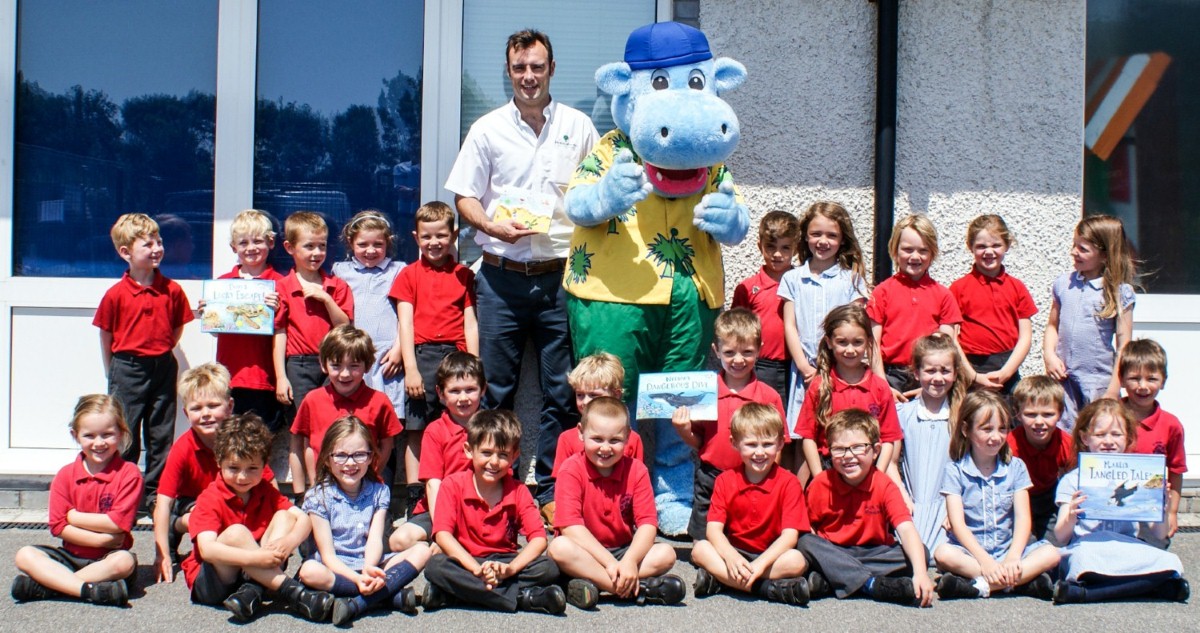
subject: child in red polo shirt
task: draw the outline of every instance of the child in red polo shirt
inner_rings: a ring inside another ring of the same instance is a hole
[[[1052,535],[1058,509],[1054,499],[1058,483],[1063,474],[1075,468],[1076,454],[1071,436],[1057,426],[1065,405],[1065,393],[1060,382],[1039,374],[1021,379],[1013,390],[1012,403],[1018,427],[1008,434],[1006,440],[1014,456],[1019,458],[1025,463],[1033,485],[1029,492],[1032,520],[1032,539],[1036,541]]]
[[[424,483],[424,495],[419,499],[407,521],[393,532],[388,542],[391,551],[398,552],[405,551],[417,544],[429,541],[432,535],[433,513],[437,506],[438,491],[444,479],[455,473],[471,471],[471,462],[463,448],[467,441],[467,424],[478,410],[487,385],[482,362],[470,353],[456,351],[445,357],[439,365],[436,375],[437,393],[444,406],[441,416],[428,426],[422,436],[421,460],[418,478]]]
[[[801,535],[799,547],[814,570],[807,576],[811,594],[815,599],[832,591],[839,600],[860,593],[877,601],[927,606],[931,604],[934,587],[928,573],[925,549],[898,487],[874,462],[880,449],[879,425],[871,415],[857,408],[835,413],[827,428],[833,471],[826,470],[815,476],[807,491],[807,509],[814,533]],[[897,545],[893,530],[899,537],[901,545]]]
[[[772,407],[756,403],[743,405],[733,416],[731,440],[742,461],[742,467],[725,471],[717,477],[708,516],[706,540],[695,542],[691,559],[698,568],[693,590],[697,597],[712,595],[725,586],[773,601],[799,605],[807,604],[810,596],[807,581],[803,576],[808,567],[805,557],[795,548],[800,534],[811,531],[802,489],[797,478],[777,464],[784,441],[783,419]]]
[[[184,371],[177,386],[191,429],[177,439],[168,456],[158,490],[158,497],[154,506],[155,580],[169,582],[174,579],[173,564],[178,558],[177,551],[183,537],[188,531],[189,520],[199,494],[218,477],[219,471],[212,448],[218,429],[232,414],[234,403],[230,395],[230,374],[221,364],[207,363]],[[264,479],[273,484],[274,476],[269,467],[264,467]]]
[[[959,308],[949,290],[928,276],[928,270],[938,254],[938,239],[935,227],[925,215],[915,214],[905,218],[895,225],[887,250],[899,271],[875,287],[867,306],[867,313],[871,320],[872,333],[880,348],[880,356],[873,364],[873,371],[887,380],[901,401],[917,392],[918,385],[911,371],[911,348],[916,339],[938,330],[957,338],[957,325],[963,320]]]
[[[771,386],[757,379],[755,372],[755,364],[761,345],[761,325],[756,315],[743,308],[735,308],[719,314],[714,324],[715,338],[713,349],[721,364],[718,380],[718,419],[693,421],[686,406],[675,409],[672,420],[675,430],[686,444],[697,450],[700,463],[694,471],[694,482],[692,511],[687,533],[695,540],[704,539],[707,532],[707,515],[715,479],[721,472],[740,467],[741,458],[731,442],[731,421],[735,411],[746,403],[755,402],[774,406],[782,419],[785,414],[780,396]]]
[[[291,428],[289,463],[292,476],[293,491],[298,495],[306,490],[306,482],[316,481],[316,455],[320,453],[322,440],[327,430],[336,419],[348,415],[355,415],[371,430],[380,449],[373,457],[375,468],[384,475],[384,481],[390,481],[389,474],[382,469],[390,460],[395,438],[403,429],[389,398],[384,394],[367,386],[363,378],[377,356],[370,335],[348,324],[333,327],[320,344],[320,364],[329,378],[329,384],[310,392],[301,403]]]
[[[15,562],[21,573],[13,581],[11,593],[15,601],[22,602],[70,596],[96,604],[122,606],[128,603],[128,581],[136,575],[136,557],[130,550],[133,544],[132,530],[142,490],[142,478],[135,463],[126,461],[118,454],[131,440],[119,401],[113,396],[97,394],[80,397],[76,405],[70,433],[82,449],[79,456],[57,473],[51,484],[49,504],[49,524],[52,535],[62,539],[62,547],[44,546],[24,546],[16,553]]]
[[[435,541],[443,553],[432,556],[424,572],[428,583],[422,606],[429,611],[460,601],[495,610],[513,612],[518,610],[560,614],[565,611],[565,594],[555,583],[559,575],[558,566],[544,554],[548,542],[535,503],[527,487],[512,477],[512,467],[519,456],[521,425],[512,411],[492,410],[476,412],[469,423],[467,445],[473,471],[453,474],[443,481],[437,498],[433,529]],[[518,548],[517,534],[525,535],[527,545]]]
[[[1187,470],[1183,425],[1178,418],[1162,409],[1156,399],[1167,378],[1167,360],[1165,351],[1155,340],[1139,339],[1128,342],[1123,349],[1118,368],[1119,378],[1127,396],[1122,400],[1138,420],[1137,440],[1131,453],[1165,454],[1168,474],[1167,540],[1178,531],[1178,511],[1184,474]]]
[[[422,434],[425,428],[441,414],[441,404],[435,390],[426,389],[434,386],[437,369],[444,356],[456,350],[479,355],[478,331],[474,303],[474,273],[456,261],[450,249],[457,238],[454,211],[445,203],[434,201],[421,206],[416,210],[414,235],[420,255],[419,261],[400,270],[388,295],[395,302],[399,327],[398,339],[405,375],[406,394],[405,413],[406,444],[405,465],[407,480],[411,485],[419,481]]]
[[[801,233],[799,220],[791,213],[777,210],[766,213],[760,223],[758,235],[758,248],[765,262],[759,272],[743,281],[736,287],[731,307],[742,307],[750,310],[759,317],[762,329],[762,345],[755,367],[757,378],[775,389],[782,400],[788,396],[790,368],[784,333],[782,310],[783,304],[778,295],[779,283],[784,274],[792,269],[798,241]]]
[[[574,391],[577,408],[581,413],[588,403],[597,397],[611,397],[619,399],[623,398],[624,369],[619,358],[607,352],[599,352],[580,360],[568,376],[568,382]],[[560,468],[571,456],[584,454],[584,444],[578,428],[568,428],[559,435],[551,475],[552,481],[557,479]],[[624,455],[641,462],[644,458],[644,448],[640,435],[631,429],[625,445]],[[554,526],[555,501],[542,504],[540,511],[546,526]]]
[[[221,475],[201,493],[191,516],[189,531],[194,547],[181,566],[194,603],[213,606],[222,605],[239,621],[249,621],[261,612],[264,590],[269,590],[304,618],[315,622],[328,620],[334,597],[326,592],[310,590],[284,572],[292,551],[310,536],[311,524],[307,515],[262,478],[271,446],[271,435],[255,413],[230,418],[220,428],[214,441],[214,451]],[[244,576],[247,580],[238,587]]]
[[[232,415],[253,412],[259,415],[274,434],[284,427],[281,403],[276,398],[276,383],[272,352],[273,336],[228,333],[216,335],[216,361],[228,369],[231,378],[230,385],[234,402]],[[236,215],[230,226],[230,245],[238,260],[234,268],[218,279],[258,279],[274,282],[276,289],[283,278],[270,264],[268,258],[274,246],[275,233],[271,219],[265,212],[249,208]],[[278,311],[280,307],[280,293],[272,292],[267,294],[265,302]]]
[[[882,445],[875,465],[886,471],[903,435],[891,389],[884,379],[870,371],[875,340],[865,311],[859,304],[847,304],[833,309],[826,316],[823,326],[825,334],[818,346],[817,364],[819,373],[810,384],[796,422],[795,433],[802,438],[802,450],[806,460],[798,472],[802,483],[829,467],[828,426],[834,414],[847,409],[862,409],[880,422]]]
[[[354,308],[352,291],[344,281],[322,270],[327,252],[328,228],[321,216],[313,212],[301,211],[289,216],[285,222],[285,249],[293,258],[295,266],[291,272],[276,283],[280,304],[275,316],[273,351],[277,401],[286,406],[287,422],[293,422],[298,408],[308,393],[324,384],[326,377],[318,356],[319,346],[332,327],[353,322]]]
[[[975,259],[972,271],[951,284],[950,291],[963,314],[959,342],[963,351],[976,373],[975,384],[979,387],[999,391],[1006,395],[1010,394],[1020,378],[1018,371],[1029,351],[1032,339],[1031,318],[1038,309],[1024,283],[1007,273],[1004,266],[1004,257],[1015,241],[1003,219],[999,215],[985,214],[974,219],[968,227],[966,242]]]
[[[131,431],[131,442],[121,456],[130,463],[137,464],[144,443],[146,448],[143,511],[155,498],[159,479],[174,436],[178,365],[172,353],[180,338],[183,326],[194,318],[182,288],[157,270],[164,255],[158,224],[144,214],[132,213],[120,216],[111,230],[112,241],[119,255],[130,265],[122,279],[104,294],[92,323],[100,329],[102,360],[108,382],[108,391],[121,402]]]
[[[583,409],[581,421],[576,432],[584,446],[582,455],[572,455],[561,466],[555,490],[555,526],[562,534],[550,544],[549,556],[570,579],[567,588],[567,601],[580,609],[595,608],[601,590],[644,604],[677,604],[685,595],[685,583],[677,576],[668,574],[676,560],[673,548],[664,543],[656,544],[657,514],[649,472],[643,463],[625,454],[625,447],[631,432],[627,406],[618,398],[603,396],[590,401]]]

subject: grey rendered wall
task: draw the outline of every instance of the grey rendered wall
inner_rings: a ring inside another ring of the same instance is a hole
[[[1034,322],[1034,349],[1024,371],[1041,371],[1040,342],[1052,279],[1069,268],[1070,235],[1081,208],[1085,0],[900,0],[896,218],[915,212],[928,213],[939,230],[943,256],[933,266],[933,276],[946,285],[969,270],[971,259],[964,246],[966,224],[980,212],[1002,214],[1020,242],[1007,259],[1010,271],[1027,283],[1041,310]],[[751,208],[754,224],[769,209],[801,211],[814,200],[835,199],[852,211],[860,240],[868,250],[872,240],[876,5],[865,0],[701,0],[700,22],[716,54],[740,60],[748,69],[748,82],[727,96],[742,122],[742,142],[729,164]],[[726,250],[727,290],[753,272],[760,263],[753,232],[743,245]]]

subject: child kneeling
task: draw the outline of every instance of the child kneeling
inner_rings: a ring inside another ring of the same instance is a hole
[[[644,604],[677,604],[685,596],[685,585],[678,576],[667,574],[677,560],[673,548],[665,543],[656,544],[657,514],[649,472],[643,463],[625,454],[631,431],[627,408],[620,399],[605,396],[594,399],[584,407],[582,421],[575,432],[583,445],[583,454],[571,455],[559,466],[555,492],[555,526],[561,533],[549,546],[549,556],[571,579],[568,584],[567,601],[580,609],[594,608],[601,590]]]
[[[807,604],[811,595],[804,574],[808,567],[804,555],[795,548],[800,534],[811,531],[803,491],[796,476],[776,464],[784,441],[782,420],[774,406],[747,402],[732,415],[731,440],[742,461],[742,467],[724,471],[715,479],[706,526],[706,540],[696,541],[691,559],[698,568],[694,588],[695,596],[701,597],[717,593],[723,586],[757,595],[771,601],[800,605]]]
[[[444,553],[433,555],[424,571],[428,584],[421,604],[427,612],[460,601],[505,612],[521,610],[557,614],[565,612],[565,594],[561,588],[553,584],[559,576],[558,566],[544,555],[547,539],[539,512],[527,487],[512,477],[512,467],[519,456],[521,425],[513,413],[504,409],[477,412],[468,423],[466,451],[471,461],[472,471],[454,473],[443,480],[437,498],[432,527],[435,542]],[[518,532],[526,537],[527,544],[521,549],[517,544]]]

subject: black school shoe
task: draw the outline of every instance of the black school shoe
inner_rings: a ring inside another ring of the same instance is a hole
[[[806,579],[809,589],[810,600],[829,596],[834,593],[826,577],[820,571],[812,570],[807,574]]]
[[[915,593],[911,578],[897,578],[881,576],[875,578],[870,596],[876,601],[907,605],[915,602]]]
[[[552,615],[558,615],[565,612],[566,598],[562,588],[556,585],[541,587],[529,587],[522,590],[518,597],[518,610],[544,613]]]
[[[410,615],[415,615],[417,612],[417,607],[419,602],[418,597],[414,589],[406,586],[393,596],[391,601],[392,609],[396,611]]]
[[[422,597],[422,606],[424,611],[431,611],[455,604],[457,601],[455,597],[439,588],[435,585],[431,583],[427,583],[425,591]]]
[[[128,590],[125,580],[116,580],[91,583],[84,583],[81,596],[85,601],[95,604],[113,606],[126,606],[128,602]]]
[[[11,591],[11,595],[14,600],[18,602],[25,602],[50,599],[60,597],[59,593],[46,587],[35,581],[31,577],[22,574],[15,577],[12,584]]]
[[[1163,600],[1185,603],[1190,599],[1190,585],[1186,579],[1180,578],[1173,578],[1162,583],[1152,595]]]
[[[236,591],[223,601],[223,606],[233,614],[234,618],[240,622],[249,622],[259,615],[262,610],[264,588],[256,582],[245,582]]]
[[[979,598],[980,594],[973,581],[964,577],[950,573],[944,573],[939,578],[934,589],[941,600],[964,599]],[[1050,577],[1046,576],[1046,580],[1048,583]]]
[[[696,567],[696,579],[693,584],[693,593],[695,597],[700,598],[719,593],[722,587],[721,583],[706,570],[700,567]]]
[[[1043,573],[1027,583],[1018,586],[1014,588],[1014,593],[1047,601],[1052,600],[1054,591],[1054,584],[1048,573]]]
[[[570,579],[567,585],[566,596],[567,603],[580,609],[589,610],[595,608],[598,602],[600,592],[596,584],[589,580],[580,578]]]
[[[638,605],[645,604],[670,605],[677,604],[683,600],[686,594],[686,586],[681,578],[672,574],[666,574],[639,581],[639,591],[636,601]]]
[[[1054,586],[1052,596],[1053,604],[1081,603],[1086,602],[1086,591],[1083,586],[1078,583],[1065,580],[1060,580]]]
[[[297,581],[294,585],[285,585],[286,588],[281,588],[280,595],[293,610],[304,619],[314,622],[322,622],[329,621],[335,598],[329,592],[308,589]]]
[[[766,580],[761,582],[756,593],[769,601],[800,606],[807,605],[810,599],[809,585],[804,577],[786,579]]]

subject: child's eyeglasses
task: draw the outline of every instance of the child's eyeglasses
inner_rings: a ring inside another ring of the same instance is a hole
[[[351,454],[345,453],[333,453],[331,456],[333,460],[336,464],[343,465],[350,461],[360,464],[365,462],[370,458],[371,454],[369,451],[360,451]]]
[[[859,456],[863,455],[867,452],[871,445],[869,444],[857,444],[846,447],[830,447],[830,453],[832,457],[841,458],[848,455]]]

